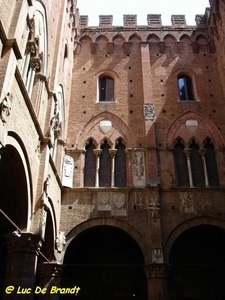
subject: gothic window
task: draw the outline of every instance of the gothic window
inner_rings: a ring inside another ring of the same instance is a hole
[[[199,152],[199,147],[195,141],[196,140],[193,140],[190,146],[191,151],[190,154],[191,170],[192,174],[193,184],[195,187],[200,187],[205,186],[205,180],[203,164],[202,157]]]
[[[91,139],[87,142],[86,149],[85,157],[84,176],[84,186],[87,187],[93,187],[95,186],[96,176],[96,157],[94,153],[95,146],[94,145],[92,140]]]
[[[33,18],[28,20],[27,25],[29,29],[29,34],[24,56],[21,68],[21,72],[29,97],[32,98],[32,94],[34,86],[38,81],[36,77],[36,73],[42,73],[42,75],[46,75],[47,50],[46,52],[47,45],[46,23],[45,14],[45,10],[40,2],[36,1],[33,8],[34,9],[33,14]]]
[[[116,149],[117,150],[115,158],[115,168],[114,172],[115,176],[115,186],[118,187],[125,187],[126,185],[126,160],[125,147],[122,140],[120,138],[117,142]]]
[[[216,160],[214,147],[211,140],[209,139],[208,138],[205,142],[204,150],[205,148],[206,150],[205,154],[205,158],[207,173],[209,184],[209,186],[213,187],[215,186],[219,186],[219,178],[217,164]]]
[[[114,81],[112,77],[103,75],[99,77],[99,101],[113,102],[114,100]]]
[[[184,146],[181,140],[179,139],[178,138],[175,144],[175,148],[174,153],[176,169],[178,186],[189,186],[188,168],[187,165],[187,159],[184,152]]]
[[[111,185],[111,159],[109,151],[110,147],[107,142],[107,140],[105,140],[101,147],[102,152],[101,153],[100,159],[99,178],[99,186],[102,187],[110,187]]]
[[[192,80],[188,75],[179,75],[178,78],[178,83],[179,97],[180,101],[193,101],[194,99],[193,89]]]

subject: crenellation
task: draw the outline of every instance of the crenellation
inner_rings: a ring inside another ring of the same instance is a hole
[[[147,20],[148,26],[155,27],[161,27],[162,25],[161,14],[148,14],[147,16]]]
[[[177,27],[185,27],[187,26],[186,21],[185,15],[172,15],[171,18],[172,26]]]
[[[81,15],[80,18],[80,25],[81,29],[87,27],[88,27],[89,17],[86,15]]]
[[[99,18],[99,27],[112,27],[113,17],[112,15],[100,15]]]
[[[183,15],[175,14],[171,15],[171,25],[163,25],[162,23],[162,19],[161,14],[147,14],[147,21],[146,25],[139,25],[137,24],[137,20],[138,16],[135,14],[127,14],[123,15],[123,25],[117,24],[113,24],[113,15],[99,15],[99,26],[100,27],[104,28],[105,27],[109,28],[112,27],[120,27],[131,28],[135,27],[139,28],[150,27],[159,28],[164,27],[185,28],[201,27],[202,28],[207,26],[207,20],[209,17],[209,9],[208,11],[207,7],[204,15],[196,15],[195,19],[196,25],[187,25],[186,19],[185,15]],[[81,14],[80,19],[81,28],[88,27],[88,23],[89,19],[87,15],[82,15]],[[98,26],[89,26],[94,28],[98,27]]]
[[[136,27],[137,25],[137,15],[123,15],[123,20],[125,28],[126,27]]]

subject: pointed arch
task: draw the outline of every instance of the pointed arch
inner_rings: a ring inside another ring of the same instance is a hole
[[[107,38],[105,35],[99,35],[95,40],[96,43],[101,42],[106,42],[104,43],[109,42],[108,36]]]
[[[115,43],[124,43],[126,40],[124,36],[120,34],[118,34],[116,35],[112,38],[112,41]]]
[[[95,116],[88,121],[78,135],[76,142],[77,147],[82,148],[83,148],[86,140],[86,137],[89,131],[102,120],[107,120],[112,121],[112,122],[118,129],[123,138],[126,143],[127,147],[132,147],[136,146],[136,141],[134,135],[127,124],[121,118],[114,114],[108,111],[105,111]]]
[[[136,33],[135,33],[129,37],[128,41],[131,42],[138,42],[142,41],[142,38],[140,37],[141,36]]]
[[[160,39],[158,35],[154,34],[150,34],[150,36],[149,34],[146,40],[150,42],[154,42],[155,43],[160,42]]]
[[[169,147],[173,147],[173,143],[175,134],[178,129],[182,124],[188,120],[197,120],[200,124],[201,122],[213,138],[214,137],[215,142],[215,146],[216,148],[220,148],[224,147],[225,143],[225,142],[220,132],[214,123],[207,119],[208,120],[205,119],[195,112],[191,111],[188,111],[177,117],[177,119],[172,123],[168,129],[165,140],[165,145]]]

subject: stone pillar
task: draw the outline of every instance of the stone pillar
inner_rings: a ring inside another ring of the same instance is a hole
[[[55,293],[51,292],[52,287],[60,288],[62,270],[62,266],[61,264],[53,263],[43,263],[38,266],[39,283],[37,287],[36,288],[36,295],[38,295],[38,299],[57,300],[59,299],[59,293]]]
[[[93,150],[95,155],[96,155],[96,180],[95,187],[99,187],[99,175],[100,161],[100,157],[102,150],[100,149],[95,149]]]
[[[26,300],[32,300],[35,287],[35,281],[37,262],[38,254],[40,250],[42,243],[41,236],[30,233],[19,233],[15,231],[15,232],[8,234],[6,237],[8,252],[6,272],[5,279],[5,286],[3,292],[2,299],[4,300],[8,299],[19,300],[26,298]]]
[[[147,281],[148,295],[148,299],[161,300],[168,300],[168,269],[169,271],[168,265],[164,264],[152,264],[145,266],[145,270]]]
[[[115,187],[115,158],[117,151],[116,149],[109,149],[109,151],[111,158],[111,187]]]

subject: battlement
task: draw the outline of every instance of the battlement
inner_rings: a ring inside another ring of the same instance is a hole
[[[147,17],[147,22],[146,26],[156,28],[163,27],[162,23],[161,14],[148,14]],[[186,18],[185,15],[172,15],[171,18],[171,26],[177,28],[187,28],[188,26],[186,22]],[[123,16],[123,26],[126,28],[133,28],[138,27],[137,22],[137,15],[135,14],[126,14],[124,15]],[[102,28],[109,28],[114,27],[113,22],[113,15],[100,15],[99,18],[99,27]],[[206,18],[207,20],[207,14],[203,15],[202,15],[197,14],[195,18],[196,26],[199,27],[206,27],[207,25]],[[81,29],[84,28],[88,27],[89,17],[86,15],[81,15],[80,18],[80,23]],[[141,25],[144,26],[146,25]]]

